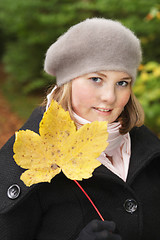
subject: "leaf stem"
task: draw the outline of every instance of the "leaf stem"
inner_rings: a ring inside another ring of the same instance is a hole
[[[101,219],[103,222],[104,220],[104,219],[99,211],[89,196],[79,183],[78,184],[77,180],[74,180],[74,181],[82,191],[88,199],[94,208]]]

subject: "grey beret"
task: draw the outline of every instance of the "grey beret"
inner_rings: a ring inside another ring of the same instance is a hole
[[[51,75],[56,76],[57,81],[57,85],[60,86],[81,75],[93,72],[105,70],[109,70],[122,71],[128,73],[132,77],[133,81],[135,81],[137,69],[141,61],[142,55],[140,43],[139,39],[135,36],[133,32],[124,26],[119,22],[102,18],[91,18],[93,19],[88,19],[73,26],[65,33],[59,37],[57,41],[51,45],[47,51],[45,60],[44,65],[44,69],[47,73]]]

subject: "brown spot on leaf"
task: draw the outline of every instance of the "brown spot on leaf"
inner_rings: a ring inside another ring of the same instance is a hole
[[[64,132],[68,135],[66,136],[68,136],[71,134],[67,131]]]
[[[52,164],[51,167],[51,169],[55,170],[59,167],[55,164]]]

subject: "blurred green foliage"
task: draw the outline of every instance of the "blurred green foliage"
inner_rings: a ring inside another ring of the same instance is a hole
[[[148,0],[95,0],[23,0],[6,0],[4,1],[0,1],[0,27],[4,34],[5,38],[5,53],[3,59],[5,64],[6,72],[10,74],[9,82],[11,87],[19,90],[25,94],[35,90],[41,89],[51,84],[52,79],[44,74],[43,69],[43,62],[47,48],[63,33],[71,26],[88,17],[92,17],[97,16],[121,20],[125,25],[131,28],[142,40],[145,62],[153,59],[158,61],[160,56],[159,37],[160,35],[159,20],[150,21],[147,17],[151,10],[155,13],[152,9],[153,7],[158,9],[157,0],[148,1]]]
[[[156,132],[160,124],[158,107],[159,107],[158,90],[158,82],[159,76],[154,76],[154,70],[149,73],[147,69],[147,62],[154,61],[157,65],[160,61],[160,46],[159,42],[160,34],[160,0],[131,0],[56,0],[6,0],[0,2],[0,39],[2,43],[0,47],[0,55],[5,66],[5,70],[9,76],[6,85],[10,90],[18,92],[24,95],[44,90],[45,88],[53,83],[55,79],[44,73],[43,68],[43,63],[46,51],[51,44],[63,33],[71,26],[87,18],[94,17],[103,17],[118,20],[135,32],[137,36],[141,39],[143,51],[143,63],[144,67],[135,86],[135,91],[145,109],[147,122]],[[146,83],[143,76],[148,73]]]
[[[148,62],[147,64],[143,65],[140,66],[140,73],[134,86],[134,92],[144,109],[145,113],[145,121],[146,125],[150,126],[150,127],[160,138],[160,65],[156,62]]]

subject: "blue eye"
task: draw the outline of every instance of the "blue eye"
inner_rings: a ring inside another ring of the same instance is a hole
[[[93,77],[89,79],[91,79],[91,80],[98,83],[102,81],[102,79],[98,77]]]
[[[117,82],[117,85],[120,86],[124,87],[128,85],[128,82],[126,81],[121,81]]]

